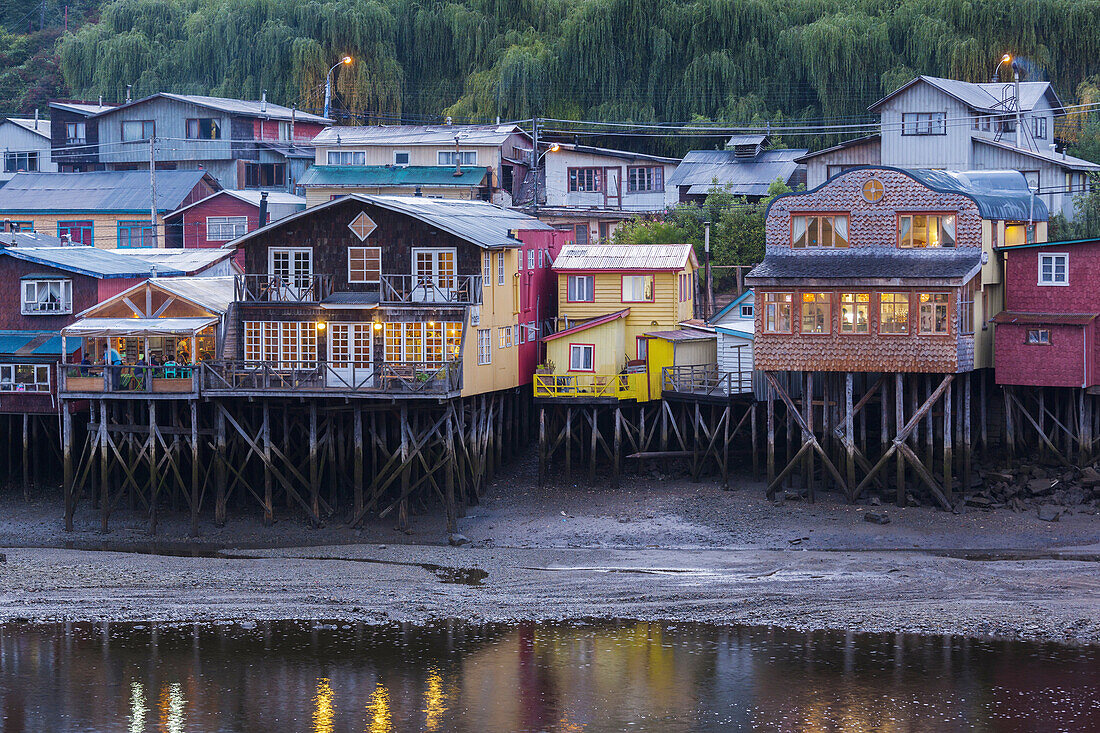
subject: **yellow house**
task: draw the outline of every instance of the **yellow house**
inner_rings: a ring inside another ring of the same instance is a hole
[[[646,400],[660,398],[659,382],[647,376],[655,374],[658,381],[662,367],[672,365],[672,349],[650,353],[651,335],[675,330],[693,316],[698,264],[691,244],[666,245],[570,245],[563,248],[553,266],[558,278],[558,331],[545,338],[547,361],[536,380],[536,396],[568,396]]]

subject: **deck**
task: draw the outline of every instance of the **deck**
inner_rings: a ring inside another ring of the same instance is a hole
[[[725,400],[731,397],[753,395],[753,374],[752,370],[736,371],[720,371],[717,365],[688,365],[662,368],[662,395],[708,399]]]

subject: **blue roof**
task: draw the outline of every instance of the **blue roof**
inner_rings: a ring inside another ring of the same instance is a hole
[[[750,331],[745,331],[722,325],[716,325],[715,328],[718,332],[736,336],[752,340],[754,339],[754,332]]]
[[[38,331],[4,330],[0,332],[0,355],[9,356],[23,355],[48,356],[57,356],[61,354],[61,337],[56,331]],[[81,346],[80,339],[70,339],[66,344],[69,354],[76,352]]]
[[[62,347],[62,340],[60,336],[54,336],[44,343],[33,349],[31,353],[37,355],[60,355]],[[69,354],[76,353],[81,347],[81,343],[80,339],[69,339],[66,343],[66,347]]]
[[[183,271],[144,260],[137,256],[124,255],[112,251],[89,246],[74,246],[48,247],[0,247],[0,255],[8,255],[24,261],[56,268],[75,273],[98,278],[146,278],[155,274],[163,276],[186,275]]]
[[[713,323],[718,320],[736,306],[741,303],[753,293],[752,289],[750,288],[744,292],[724,307],[714,314],[708,319],[708,323]]]
[[[17,173],[0,190],[0,210],[11,212],[139,212],[148,217],[151,206],[150,180],[148,171],[99,171],[79,173]],[[156,177],[157,209],[162,212],[170,212],[180,207],[207,174],[204,170],[157,170]],[[208,179],[214,188],[219,188],[213,179]]]

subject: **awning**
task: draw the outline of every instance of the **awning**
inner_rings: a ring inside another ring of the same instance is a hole
[[[175,336],[195,334],[219,321],[216,317],[202,317],[198,318],[90,318],[82,319],[62,329],[62,335],[77,337]]]

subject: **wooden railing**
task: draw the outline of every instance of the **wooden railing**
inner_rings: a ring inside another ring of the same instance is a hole
[[[482,275],[446,276],[419,276],[398,274],[396,275],[382,275],[380,286],[380,301],[385,304],[392,303],[431,303],[465,305],[474,305],[482,303]]]
[[[662,390],[666,391],[704,396],[718,396],[751,393],[753,389],[752,381],[753,371],[720,371],[715,364],[687,365],[667,367],[662,368]]]
[[[419,362],[377,363],[367,366],[316,361],[291,362],[241,361],[207,361],[203,365],[202,390],[207,393],[261,391],[270,392],[326,393],[367,393],[404,395],[427,394],[448,394],[461,390],[461,363],[457,361],[438,363]]]
[[[251,274],[244,274],[235,276],[235,291],[234,300],[241,302],[311,303],[321,301],[332,292],[332,277],[328,275],[298,275],[286,277],[273,275]]]
[[[198,391],[200,367],[185,365],[151,366],[137,365],[84,365],[62,364],[59,368],[59,393],[89,393],[118,395],[155,394],[193,394]]]
[[[645,393],[646,373],[629,373],[611,375],[585,374],[551,375],[541,374],[534,375],[534,397],[539,398],[566,398],[589,399],[609,398],[616,399],[646,399]]]

